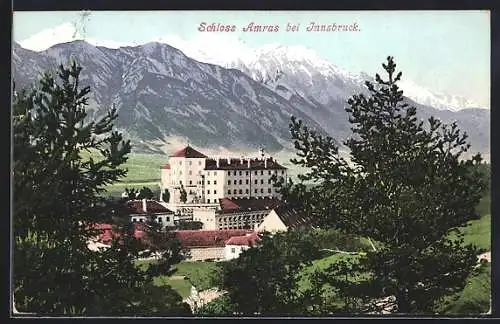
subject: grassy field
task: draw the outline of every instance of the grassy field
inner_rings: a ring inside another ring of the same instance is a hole
[[[105,196],[120,197],[126,188],[134,188],[139,189],[145,186],[151,189],[159,195],[160,172],[160,168],[167,163],[168,159],[167,155],[166,155],[132,153],[128,155],[128,160],[122,167],[128,170],[127,175],[118,182],[107,186]],[[85,152],[81,155],[85,158],[91,157],[96,160],[99,160],[99,155],[96,151],[91,153]]]
[[[159,276],[154,279],[154,283],[159,286],[168,285],[178,292],[183,298],[189,296],[191,287],[191,283],[196,287],[198,291],[202,291],[211,288],[211,281],[210,279],[217,269],[217,263],[213,262],[206,262],[194,261],[192,262],[182,262],[173,266],[174,271],[168,276]],[[149,265],[152,261],[137,261],[136,264],[143,269]],[[183,276],[189,278],[189,280],[180,278]]]
[[[491,213],[491,192],[489,191],[485,193],[485,194],[481,199],[479,203],[476,208],[476,212],[477,212],[482,216],[487,215]]]
[[[160,189],[159,184],[159,180],[154,182],[123,182],[115,183],[106,187],[106,193],[104,193],[105,196],[120,197],[125,190],[125,188],[132,189],[132,188],[139,189],[143,187],[147,187],[151,189],[155,194],[156,199],[159,199],[159,191]]]
[[[468,222],[469,226],[463,228],[462,231],[464,234],[464,244],[473,244],[483,251],[487,251],[491,249],[491,215],[485,215],[479,219]]]
[[[439,313],[445,315],[475,315],[487,312],[490,306],[491,286],[491,264],[487,264],[480,269],[478,274],[473,275],[468,278],[466,285],[463,291],[445,299],[442,303],[442,305],[439,310]]]
[[[487,251],[491,249],[491,197],[490,192],[485,193],[485,194],[476,208],[476,211],[481,215],[481,219],[474,220],[467,222],[468,226],[461,228],[461,230],[464,234],[464,244],[473,244],[483,251]]]

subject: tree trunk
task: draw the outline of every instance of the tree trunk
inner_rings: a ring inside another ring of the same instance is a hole
[[[408,293],[404,290],[400,291],[398,296],[396,296],[397,310],[398,313],[407,314],[411,313],[410,305],[411,307],[410,301],[408,297]]]

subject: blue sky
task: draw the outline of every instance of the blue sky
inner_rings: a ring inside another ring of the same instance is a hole
[[[313,49],[320,55],[340,67],[353,72],[363,71],[372,74],[381,71],[381,64],[388,55],[392,55],[403,72],[403,76],[434,91],[463,96],[489,108],[490,86],[490,17],[488,11],[291,11],[103,11],[93,12],[85,17],[79,12],[14,12],[13,39],[20,42],[41,32],[70,22],[78,26],[79,33],[91,38],[129,44],[141,44],[161,37],[176,36],[187,41],[215,34],[244,41],[248,46],[257,47],[270,43],[280,43],[286,45],[302,45]],[[360,30],[356,32],[307,32],[306,28],[312,22],[323,24],[357,24]],[[236,33],[202,33],[197,30],[201,22],[236,25]],[[241,30],[251,22],[262,25],[280,25],[280,31],[271,33],[254,33]],[[285,32],[286,23],[300,24],[300,32]]]

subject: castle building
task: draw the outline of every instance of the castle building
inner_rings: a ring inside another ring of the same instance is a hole
[[[191,147],[187,146],[170,156],[169,163],[161,168],[161,193],[168,189],[169,199],[165,201],[162,195],[161,200],[169,204],[211,204],[218,205],[219,199],[226,198],[281,198],[272,180],[273,175],[287,179],[287,169],[281,165],[273,158],[265,156],[262,149],[259,157],[243,157],[239,158],[229,157],[209,157]],[[182,190],[187,194],[182,198]]]

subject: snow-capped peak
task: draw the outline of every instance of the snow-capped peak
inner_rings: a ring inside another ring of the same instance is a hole
[[[83,36],[79,33],[75,25],[71,23],[66,23],[49,29],[45,29],[23,40],[19,41],[20,46],[24,48],[29,49],[35,51],[42,51],[47,49],[54,45],[68,42],[76,40],[83,40]]]
[[[94,46],[100,46],[108,48],[117,48],[126,46],[137,45],[109,40],[102,40],[89,37],[86,36],[84,31],[75,24],[68,22],[53,28],[45,29],[25,39],[18,42],[21,47],[34,51],[43,51],[55,45],[80,40],[82,40]]]
[[[321,56],[314,50],[301,45],[286,45],[274,43],[258,47],[252,47],[242,40],[231,36],[216,34],[200,34],[192,39],[186,40],[177,36],[164,36],[141,42],[126,43],[86,37],[84,28],[79,28],[75,23],[65,23],[56,27],[44,30],[19,42],[22,47],[36,51],[42,51],[57,44],[78,40],[83,40],[95,46],[101,46],[109,48],[115,48],[140,45],[150,42],[155,42],[167,44],[180,50],[189,57],[201,62],[214,64],[229,68],[236,68],[246,73],[256,80],[260,81],[273,79],[276,87],[279,74],[281,85],[300,94],[311,97],[321,103],[326,103],[331,99],[344,99],[363,88],[363,84],[367,74],[349,72],[333,64]],[[418,103],[431,106],[438,109],[455,110],[481,106],[463,97],[437,93],[416,84],[410,80],[403,78],[400,85],[405,95]]]
[[[477,108],[482,107],[478,104],[465,98],[458,96],[439,93],[435,92],[416,84],[413,81],[402,78],[398,85],[403,91],[404,96],[409,98],[420,104],[426,105],[441,110],[447,110],[456,111],[467,108]]]

